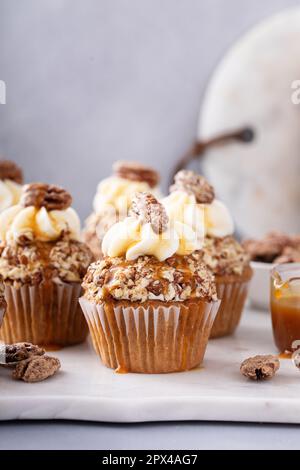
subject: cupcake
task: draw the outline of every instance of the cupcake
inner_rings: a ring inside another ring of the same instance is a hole
[[[1,294],[0,299],[0,329],[1,327],[3,320],[6,309],[6,303],[4,298]]]
[[[18,204],[21,196],[22,191],[23,175],[22,171],[14,162],[6,160],[0,160],[0,212],[14,205]]]
[[[217,288],[218,296],[222,301],[212,329],[211,337],[219,337],[228,335],[234,332],[239,323],[246,299],[249,282],[252,276],[249,257],[244,249],[233,236],[234,226],[232,218],[226,206],[220,201],[215,198],[214,188],[208,183],[204,177],[187,170],[183,170],[176,175],[174,185],[170,188],[171,194],[162,201],[171,220],[185,222],[197,232],[204,228],[204,247],[193,254],[214,272]]]
[[[88,245],[97,260],[102,256],[101,245],[104,236],[110,227],[115,223],[124,219],[128,214],[128,210],[131,204],[132,199],[137,192],[150,192],[156,196],[159,195],[158,187],[159,179],[158,173],[154,170],[136,162],[119,161],[114,164],[113,169],[113,175],[99,183],[93,204],[94,210],[92,214],[87,218],[83,234],[84,240]]]
[[[5,343],[27,342],[47,346],[64,346],[83,342],[88,332],[78,301],[81,291],[81,283],[87,269],[93,258],[89,249],[85,244],[80,242],[80,221],[75,211],[70,207],[72,199],[68,192],[56,186],[38,183],[24,186],[20,203],[0,213],[0,277],[2,296],[7,305],[6,312],[0,336]]]
[[[138,193],[134,199],[128,217],[112,226],[103,239],[102,247],[104,258],[92,264],[89,268],[83,282],[84,294],[80,302],[90,330],[95,350],[106,366],[121,372],[156,373],[164,373],[184,371],[194,368],[202,362],[213,322],[219,305],[213,273],[193,256],[193,252],[203,244],[191,228],[178,222],[172,226],[164,208],[150,193]]]

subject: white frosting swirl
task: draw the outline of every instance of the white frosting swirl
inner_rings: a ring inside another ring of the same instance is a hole
[[[134,195],[139,192],[150,192],[156,196],[159,196],[158,188],[151,188],[147,182],[132,181],[122,178],[116,176],[112,176],[100,182],[97,189],[97,192],[94,198],[93,206],[96,213],[100,213],[107,209],[107,205],[113,207],[117,212],[126,216]]]
[[[22,185],[10,180],[0,180],[0,212],[18,203],[20,199],[22,191]]]
[[[201,237],[209,235],[215,237],[223,237],[230,235],[234,232],[234,227],[233,220],[227,207],[220,201],[216,199],[210,204],[201,204],[197,203],[195,196],[179,190],[174,192],[162,200],[168,215],[171,221],[178,221],[189,226]]]
[[[39,209],[31,206],[25,208],[19,205],[15,205],[7,209],[0,214],[0,240],[10,242],[16,242],[23,236],[30,240],[46,241],[53,241],[59,239],[63,231],[68,232],[71,239],[80,240],[80,221],[76,212],[71,208],[64,210],[58,210],[48,211],[43,207]]]
[[[124,256],[127,260],[134,260],[141,256],[147,255],[156,257],[159,261],[163,261],[175,254],[182,255],[187,255],[198,249],[202,249],[202,243],[198,240],[197,235],[190,227],[179,222],[173,224],[169,224],[167,230],[160,234],[155,233],[152,228],[150,223],[143,224],[137,219],[133,217],[127,217],[127,218],[111,227],[104,237],[102,244],[102,251],[105,256],[114,257],[120,257]]]
[[[233,234],[234,230],[234,223],[231,215],[228,209],[223,202],[216,199],[210,204],[205,206],[205,227],[207,235],[209,235],[213,237],[222,238]]]

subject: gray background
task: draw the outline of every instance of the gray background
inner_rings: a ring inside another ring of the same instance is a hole
[[[210,74],[226,49],[246,30],[260,20],[281,9],[300,4],[298,0],[33,0],[0,0],[0,78],[7,84],[7,105],[0,105],[0,154],[15,160],[24,167],[27,182],[35,180],[54,182],[66,186],[74,195],[74,203],[82,217],[89,213],[97,182],[109,173],[114,159],[134,159],[153,164],[162,172],[164,184],[175,161],[187,148],[195,137],[198,114],[202,96]]]
[[[245,449],[280,450],[299,450],[300,427],[291,425],[262,425],[230,423],[198,423],[194,422],[186,423],[153,423],[130,425],[121,424],[91,423],[59,421],[46,422],[42,421],[22,421],[20,422],[5,422],[0,425],[0,450],[16,449],[20,450],[59,449],[99,450],[156,449],[196,449],[200,450],[229,449],[241,450]]]

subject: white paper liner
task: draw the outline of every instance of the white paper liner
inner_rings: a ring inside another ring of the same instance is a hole
[[[97,304],[81,297],[79,301],[89,326],[95,350],[106,366],[126,372],[155,373],[163,373],[187,370],[194,368],[202,362],[213,322],[216,315],[220,302],[206,302],[200,301],[174,303],[169,306],[154,304],[142,304],[134,307],[125,302]]]
[[[81,291],[81,287],[79,283],[53,283],[43,284],[36,286],[31,286],[25,285],[19,288],[15,288],[9,285],[5,285],[5,299],[7,303],[7,308],[2,327],[0,331],[0,337],[5,343],[10,344],[18,342],[28,342],[40,345],[57,347],[79,343],[85,340],[88,332],[87,326],[78,302]]]

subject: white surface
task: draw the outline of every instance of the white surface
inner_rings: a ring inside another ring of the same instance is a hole
[[[249,291],[248,295],[252,306],[260,309],[269,310],[270,300],[270,278],[272,269],[275,265],[270,263],[252,262],[251,264],[253,271],[253,276],[251,280]]]
[[[256,26],[231,48],[219,65],[211,81],[206,93],[199,123],[199,137],[206,138],[225,131],[246,126],[254,127],[256,134],[256,140],[249,145],[231,145],[216,149],[208,154],[204,161],[204,170],[219,195],[229,206],[241,232],[248,236],[260,237],[269,230],[276,229],[292,233],[300,231],[299,207],[300,201],[299,170],[299,156],[300,136],[299,131],[300,105],[292,102],[292,95],[296,93],[292,88],[292,83],[299,79],[300,33],[300,8],[280,13]]]
[[[282,367],[277,376],[270,382],[256,383],[250,382],[239,374],[239,363],[249,355],[276,352],[273,344],[269,317],[263,313],[247,311],[244,316],[243,322],[235,337],[211,341],[205,359],[204,368],[185,373],[153,376],[129,374],[119,375],[104,367],[87,345],[65,349],[58,354],[62,362],[63,370],[60,374],[46,382],[38,384],[28,384],[10,381],[6,371],[1,370],[0,383],[0,416],[1,420],[16,419],[76,419],[96,421],[129,422],[183,420],[234,421],[300,423],[300,376],[290,360],[282,361]]]

